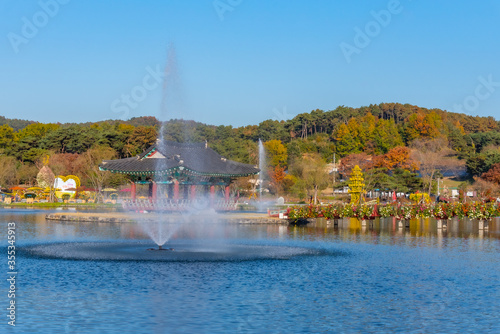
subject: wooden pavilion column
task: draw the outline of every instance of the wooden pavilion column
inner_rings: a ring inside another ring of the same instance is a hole
[[[228,184],[225,188],[225,200],[228,201],[229,201],[230,195],[230,188]]]
[[[131,200],[135,202],[136,198],[136,184],[137,183],[133,182],[131,184]]]
[[[195,200],[196,196],[196,185],[191,185],[190,188],[190,200],[193,201]]]
[[[156,201],[157,197],[157,186],[156,182],[152,181],[152,192],[151,197],[153,201]]]
[[[174,182],[174,190],[173,199],[176,201],[178,201],[179,197],[179,183],[176,179]]]
[[[210,205],[213,206],[215,199],[215,187],[216,186],[212,185],[210,187]]]

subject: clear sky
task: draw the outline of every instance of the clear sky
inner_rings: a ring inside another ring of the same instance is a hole
[[[106,1],[84,0],[0,0],[0,115],[44,122],[81,122],[128,118],[147,115],[162,119],[177,118],[192,119],[206,123],[238,126],[259,123],[267,119],[285,119],[316,109],[330,110],[342,105],[354,107],[385,102],[399,102],[500,119],[500,1],[373,0],[369,1],[335,0],[113,0]]]

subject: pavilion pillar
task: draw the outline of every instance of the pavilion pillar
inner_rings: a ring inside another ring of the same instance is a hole
[[[211,206],[213,206],[215,199],[215,187],[216,186],[212,185],[210,187],[210,202]]]
[[[174,182],[174,194],[173,196],[175,201],[178,201],[179,197],[179,183],[176,179]]]
[[[228,184],[225,188],[225,200],[228,201],[229,201],[230,195],[230,188]]]
[[[191,185],[190,188],[190,200],[193,201],[195,200],[196,196],[196,185]]]
[[[157,197],[157,186],[156,182],[152,181],[152,190],[151,197],[153,201],[156,201]]]
[[[136,198],[136,184],[137,183],[133,182],[131,184],[131,200],[135,202]]]

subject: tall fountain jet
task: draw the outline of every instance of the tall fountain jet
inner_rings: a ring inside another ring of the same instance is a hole
[[[165,146],[167,141],[165,137],[166,133],[166,125],[169,118],[175,118],[175,113],[179,113],[182,109],[182,99],[180,79],[178,72],[177,58],[174,44],[169,44],[167,51],[167,56],[163,78],[162,95],[159,119],[161,126],[158,134],[157,143],[161,151],[166,151]],[[155,222],[143,223],[142,227],[158,246],[158,250],[165,250],[163,247],[177,230],[179,222],[172,223],[162,219]],[[168,161],[165,159],[156,159],[156,171],[162,170],[166,169],[164,165]],[[174,250],[168,247],[167,250]],[[157,178],[156,175],[152,177]],[[155,179],[154,181],[160,181]]]

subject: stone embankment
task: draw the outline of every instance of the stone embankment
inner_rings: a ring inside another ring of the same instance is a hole
[[[142,221],[156,221],[166,214],[170,217],[177,215],[181,216],[181,214],[157,213],[96,213],[74,212],[60,212],[45,215],[47,220],[49,220],[83,222],[96,222],[119,223]],[[228,223],[243,224],[288,224],[288,220],[270,217],[266,214],[254,213],[222,213],[214,216],[214,219]],[[206,219],[206,216],[200,216],[201,218]]]

